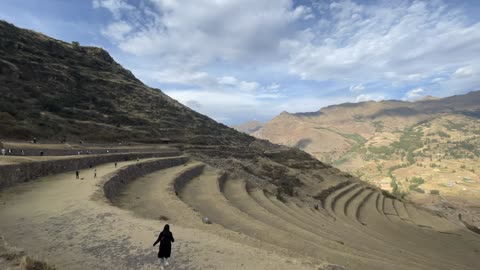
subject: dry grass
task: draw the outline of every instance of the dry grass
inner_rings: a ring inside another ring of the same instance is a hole
[[[23,270],[53,270],[57,269],[55,267],[50,265],[45,262],[34,259],[28,256],[26,256],[22,258],[21,266]]]

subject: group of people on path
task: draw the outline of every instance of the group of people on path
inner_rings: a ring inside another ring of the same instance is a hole
[[[0,150],[0,154],[3,155],[1,156],[12,155],[13,151],[11,149],[7,149],[3,148]],[[25,154],[24,150],[22,150],[20,151],[21,155],[25,155]]]
[[[76,177],[76,179],[80,179],[80,174],[78,168],[75,173]],[[94,169],[94,178],[98,177],[97,176],[97,169]]]

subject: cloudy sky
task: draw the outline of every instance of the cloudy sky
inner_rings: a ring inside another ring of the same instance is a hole
[[[0,18],[22,27],[29,28],[66,41],[78,41],[82,44],[102,47],[108,50],[115,59],[147,84],[160,89],[184,104],[223,123],[232,124],[254,119],[265,121],[284,111],[293,112],[315,111],[327,105],[368,100],[395,99],[413,100],[426,95],[446,96],[480,89],[480,2],[476,0],[463,1],[351,0],[342,1],[274,0],[90,0],[75,1],[54,0],[1,0],[0,5]]]

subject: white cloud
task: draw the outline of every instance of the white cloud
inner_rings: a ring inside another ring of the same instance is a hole
[[[473,75],[473,70],[470,66],[467,66],[459,68],[451,75],[456,78],[460,78],[469,77]]]
[[[228,124],[241,122],[247,119],[258,119],[262,121],[269,120],[281,111],[296,112],[305,112],[316,111],[325,106],[335,103],[341,103],[353,100],[345,96],[328,99],[312,97],[293,97],[286,99],[277,99],[280,97],[269,94],[263,94],[257,95],[250,92],[223,92],[194,89],[187,90],[172,90],[166,91],[167,94],[180,102],[202,113],[210,116],[216,120],[221,121]]]
[[[382,100],[386,97],[410,99],[422,94],[414,89],[426,86],[440,96],[480,86],[474,72],[480,69],[480,39],[480,24],[478,18],[468,18],[468,14],[441,0],[429,1],[406,0],[367,2],[345,0],[333,1],[307,1],[300,5],[292,0],[232,0],[228,1],[208,0],[149,0],[135,1],[117,0],[93,0],[94,7],[108,9],[114,16],[101,33],[120,49],[121,54],[131,57],[135,73],[204,113],[217,119],[230,119],[254,113],[273,116],[281,110],[306,111],[342,101]],[[187,87],[191,90],[171,89]],[[406,89],[414,90],[404,95]],[[301,102],[309,104],[302,107]]]
[[[350,91],[361,91],[365,89],[365,88],[362,84],[359,84],[355,85],[351,85],[350,87]]]
[[[261,1],[253,0],[231,1],[203,0],[180,0],[176,1],[166,0],[146,0],[152,5],[143,5],[143,9],[127,10],[123,7],[124,2],[119,0],[94,0],[94,6],[107,8],[115,14],[122,10],[124,17],[133,17],[132,21],[135,25],[135,30],[122,40],[116,40],[120,48],[126,52],[139,56],[160,57],[168,56],[176,59],[177,64],[201,65],[217,59],[225,61],[255,61],[263,59],[271,59],[278,56],[280,40],[286,37],[293,37],[295,30],[292,23],[296,21],[311,17],[311,8],[303,6],[294,6],[291,0],[267,0]]]
[[[275,91],[279,89],[280,88],[280,84],[276,83],[272,83],[265,88],[268,90],[270,90]]]
[[[229,76],[224,76],[220,78],[219,77],[218,81],[220,84],[233,85],[237,84],[238,82],[238,81],[235,77]]]
[[[101,33],[105,36],[110,38],[116,41],[120,41],[124,40],[126,35],[133,29],[131,25],[123,21],[117,21],[115,22],[110,24],[105,28],[101,30]]]
[[[406,93],[406,99],[412,100],[413,99],[417,99],[422,96],[425,91],[421,88],[416,88],[411,90]]]
[[[212,85],[216,85],[216,81],[212,78],[211,78],[207,72],[195,71],[197,72],[192,72],[188,70],[166,69],[159,71],[140,71],[139,73],[148,78],[157,82],[164,83],[171,83],[191,85],[193,84],[198,85],[202,85],[207,86]]]
[[[332,3],[328,6],[323,5],[320,11],[331,16],[331,20],[323,20],[310,30],[312,34],[307,42],[290,42],[290,72],[306,79],[323,81],[330,80],[344,80],[356,82],[363,80],[379,80],[418,81],[435,75],[450,69],[455,65],[463,65],[478,61],[478,58],[472,56],[480,54],[480,23],[470,24],[462,13],[447,6],[441,1],[404,1],[382,2],[376,5],[359,4],[346,0]]]
[[[238,86],[239,86],[240,89],[244,91],[252,91],[258,89],[259,85],[257,82],[251,82],[241,81]]]
[[[355,102],[373,101],[377,101],[384,100],[385,98],[385,96],[381,95],[363,94],[361,94],[356,97]]]
[[[109,10],[115,17],[115,18],[119,18],[120,17],[120,13],[125,10],[132,10],[135,8],[126,2],[128,1],[120,0],[93,0],[92,2],[93,8],[104,8]]]

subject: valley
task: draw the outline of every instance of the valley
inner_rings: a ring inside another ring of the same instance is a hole
[[[310,114],[290,114],[285,112],[268,122],[260,129],[250,134],[259,138],[266,139],[276,143],[302,149],[322,161],[333,165],[383,189],[399,196],[437,208],[445,202],[460,206],[474,209],[480,206],[478,200],[480,193],[480,120],[478,116],[478,106],[471,104],[471,100],[480,101],[480,92],[472,92],[468,94],[448,98],[414,102],[386,101],[335,105]]]

